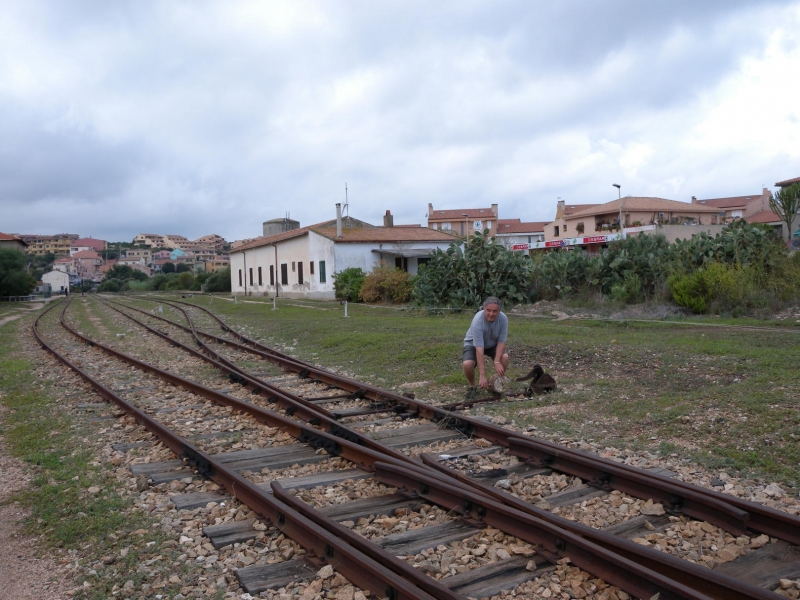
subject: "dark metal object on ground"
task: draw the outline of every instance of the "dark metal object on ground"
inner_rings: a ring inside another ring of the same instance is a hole
[[[515,380],[518,382],[531,380],[525,391],[526,396],[538,395],[552,392],[557,389],[557,384],[555,379],[550,375],[546,373],[540,365],[536,364],[528,374]]]

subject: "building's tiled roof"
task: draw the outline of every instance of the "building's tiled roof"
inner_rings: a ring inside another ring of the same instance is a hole
[[[70,263],[74,262],[73,259],[74,258],[61,258],[63,259],[58,259],[53,262],[55,263]]]
[[[426,241],[431,242],[454,242],[454,234],[447,233],[427,228],[402,228],[386,227],[364,228],[352,228],[342,229],[342,237],[338,239],[336,228],[324,227],[326,228],[313,228],[314,232],[338,243],[359,242],[377,242],[381,243]]]
[[[471,219],[480,218],[478,219],[496,218],[491,208],[480,208],[478,209],[460,209],[434,210],[428,217],[429,221],[452,220]]]
[[[730,208],[743,207],[752,201],[759,200],[764,197],[760,194],[756,195],[722,198],[697,200],[696,203],[697,204],[719,208]]]
[[[71,245],[74,246],[79,247],[83,246],[92,247],[98,250],[102,250],[105,249],[105,241],[91,238],[82,238],[74,241]]]
[[[520,222],[518,218],[515,222],[508,222],[500,221],[498,225],[497,231],[497,235],[510,234],[544,233],[545,222]]]
[[[16,241],[21,243],[26,246],[30,245],[24,240],[16,236],[11,235],[3,233],[0,233],[0,241]]]
[[[71,256],[74,258],[92,258],[97,259],[101,257],[96,251],[88,250],[76,252]]]
[[[800,182],[800,177],[790,179],[779,182],[776,182],[775,186],[780,187],[784,187]]]
[[[749,223],[778,223],[782,222],[781,218],[778,215],[771,211],[767,210],[768,211],[763,211],[749,217],[745,220]]]
[[[603,205],[599,204],[575,204],[569,205],[565,204],[564,209],[564,216],[570,216],[576,213],[592,208]]]
[[[612,201],[568,215],[572,218],[620,212],[620,204],[623,212],[641,211],[646,212],[680,212],[688,214],[693,213],[719,213],[719,208],[653,197],[627,197]]]

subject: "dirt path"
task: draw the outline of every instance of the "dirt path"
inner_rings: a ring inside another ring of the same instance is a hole
[[[72,589],[70,582],[71,577],[63,572],[64,568],[60,561],[49,557],[36,538],[25,534],[22,528],[22,522],[29,514],[25,507],[16,502],[10,503],[9,499],[13,494],[25,490],[31,478],[29,471],[22,462],[9,455],[2,436],[0,436],[0,597],[18,600],[63,600],[69,598],[66,592]],[[0,404],[0,421],[7,410]]]

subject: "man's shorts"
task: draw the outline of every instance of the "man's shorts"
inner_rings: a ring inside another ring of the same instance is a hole
[[[477,359],[475,347],[470,345],[465,345],[463,349],[462,356],[462,362],[466,361],[470,361],[477,362]],[[494,359],[495,357],[497,346],[489,348],[484,348],[484,356]]]

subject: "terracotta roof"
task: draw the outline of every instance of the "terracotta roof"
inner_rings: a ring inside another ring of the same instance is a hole
[[[23,244],[23,245],[28,246],[28,242],[27,242],[20,238],[16,236],[10,235],[4,233],[0,233],[0,241],[16,241]]]
[[[508,234],[543,233],[545,222],[519,222],[518,218],[515,222],[510,223],[506,222],[501,222],[498,224],[497,235]]]
[[[756,195],[709,199],[697,200],[696,203],[697,204],[719,208],[726,208],[743,207],[750,202],[764,198],[762,194],[758,194]]]
[[[85,246],[92,247],[98,250],[102,250],[105,249],[105,241],[91,238],[82,238],[76,240],[72,242],[71,246]]]
[[[566,205],[565,203],[564,210],[564,216],[570,216],[576,213],[581,212],[585,210],[599,206],[603,206],[600,204],[580,204]]]
[[[619,213],[621,204],[623,212],[639,211],[696,213],[719,213],[719,208],[653,197],[626,197],[577,212],[569,216],[573,217],[588,216],[611,213]]]
[[[237,247],[229,253],[232,254],[246,250],[267,245],[307,234],[309,230],[312,226],[308,226],[266,237],[261,236],[256,238],[252,241]]]
[[[441,242],[453,242],[455,235],[427,228],[397,228],[391,227],[361,228],[342,229],[342,238],[336,238],[336,228],[324,228],[313,228],[314,232],[338,243],[367,242],[409,242],[418,241]]]
[[[428,216],[428,221],[449,220],[455,219],[456,220],[471,218],[496,218],[491,208],[482,208],[480,209],[461,209],[439,210],[434,210],[433,213]]]
[[[745,219],[749,223],[778,223],[782,222],[781,218],[773,212],[766,210],[768,211],[763,211],[749,217]]]
[[[97,252],[90,250],[86,250],[84,251],[80,251],[73,254],[72,255],[73,258],[101,258]]]
[[[779,182],[776,182],[776,186],[780,187],[784,187],[800,182],[800,177],[790,179]]]

